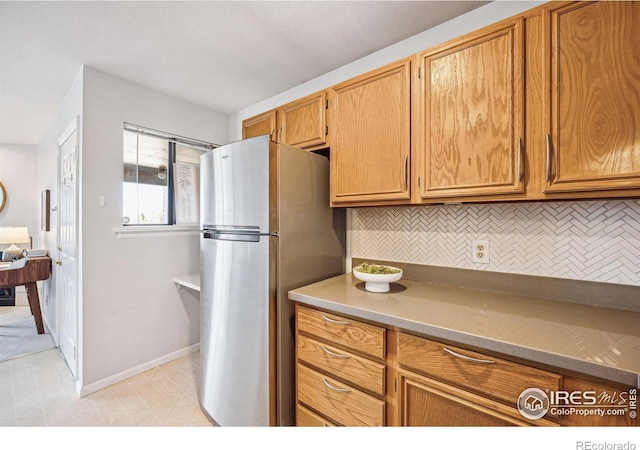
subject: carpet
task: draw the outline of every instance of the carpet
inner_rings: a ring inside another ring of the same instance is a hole
[[[4,361],[17,357],[53,348],[57,347],[56,346],[50,333],[45,325],[45,334],[38,334],[33,317],[28,307],[16,307],[9,313],[0,314],[0,361]]]

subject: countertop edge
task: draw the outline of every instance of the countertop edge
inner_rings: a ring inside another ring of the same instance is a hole
[[[640,387],[640,373],[570,357],[546,351],[495,340],[478,335],[461,332],[428,324],[390,316],[384,313],[353,307],[326,299],[302,294],[294,290],[289,292],[289,298],[294,301],[311,306],[326,309],[386,326],[399,328],[406,331],[480,348],[516,358],[522,358],[533,362],[595,377],[633,387]]]

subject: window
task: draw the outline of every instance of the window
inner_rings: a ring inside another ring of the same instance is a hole
[[[186,198],[190,201],[197,201],[198,180],[200,157],[203,153],[216,146],[200,141],[172,136],[165,133],[131,125],[125,123],[124,140],[123,225],[172,225],[182,223],[197,223],[197,207],[188,208],[189,215],[185,218],[185,207],[181,203]],[[185,176],[190,189],[196,190],[189,196],[181,195],[176,196],[176,186],[179,195],[185,184]],[[176,167],[182,179],[176,184]]]

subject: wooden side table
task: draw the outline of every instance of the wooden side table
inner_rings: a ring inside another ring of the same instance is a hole
[[[51,273],[52,259],[47,256],[45,257],[35,257],[29,258],[25,266],[18,269],[0,270],[0,287],[12,287],[24,285],[26,290],[31,312],[34,318],[38,334],[44,334],[44,329],[38,292],[36,282],[48,279]]]

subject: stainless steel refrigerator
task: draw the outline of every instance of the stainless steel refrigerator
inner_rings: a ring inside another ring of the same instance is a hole
[[[252,426],[293,425],[295,413],[294,340],[294,308],[286,293],[291,289],[343,273],[345,261],[345,210],[329,208],[329,162],[325,157],[289,146],[272,142],[267,135],[229,144],[210,151],[201,157],[201,336],[201,375],[200,404],[204,411],[220,426]]]

